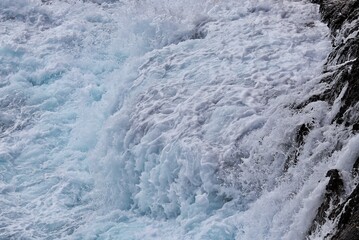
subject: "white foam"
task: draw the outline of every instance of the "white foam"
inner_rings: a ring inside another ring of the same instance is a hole
[[[322,88],[319,76],[330,47],[327,27],[319,21],[317,7],[303,1],[158,1],[54,1],[45,5],[30,1],[2,1],[0,13],[3,18],[0,63],[6,84],[0,85],[2,114],[0,120],[7,127],[0,141],[1,191],[2,196],[0,225],[2,237],[92,239],[287,239],[304,233],[313,217],[306,217],[318,206],[325,182],[325,172],[335,164],[336,145],[340,140],[346,145],[349,136],[330,125],[329,106],[322,102],[314,103],[301,110],[295,110],[290,107],[306,99],[309,90]],[[306,137],[306,143],[301,147],[293,145],[297,130],[303,123],[310,123],[315,128]],[[288,170],[286,160],[299,147],[298,164],[289,163]]]

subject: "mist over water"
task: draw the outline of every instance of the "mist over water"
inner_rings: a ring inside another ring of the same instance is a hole
[[[308,92],[319,91],[327,86],[320,82],[323,64],[330,50],[329,30],[320,20],[317,7],[304,1],[188,1],[154,0],[132,1],[74,1],[1,0],[0,8],[0,239],[302,239],[307,232],[323,196],[326,183],[325,173],[335,165],[344,170],[357,154],[355,143],[359,140],[347,131],[330,123],[337,110],[324,102],[313,103],[300,110],[293,107],[306,100]],[[313,127],[302,146],[297,145],[297,133],[300,126],[308,123]]]

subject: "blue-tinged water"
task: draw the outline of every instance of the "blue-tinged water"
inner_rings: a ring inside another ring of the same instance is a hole
[[[326,183],[325,174],[335,163],[341,152],[335,152],[335,145],[339,140],[346,146],[351,137],[330,124],[333,111],[325,102],[309,105],[301,111],[290,108],[305,99],[309,91],[318,91],[326,86],[319,84],[322,67],[330,50],[329,30],[320,21],[317,7],[304,1],[218,1],[214,0],[188,1],[154,0],[130,1],[75,1],[1,0],[0,8],[0,239],[300,239],[304,237],[322,197]],[[310,121],[315,127],[300,150],[297,164],[288,163],[289,157],[296,151],[295,136],[299,125]],[[354,151],[350,144],[343,151]]]

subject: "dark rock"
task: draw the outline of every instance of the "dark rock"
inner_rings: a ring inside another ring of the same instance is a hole
[[[359,0],[350,1],[336,0],[316,0],[312,2],[320,3],[320,10],[323,21],[327,23],[331,30],[333,38],[333,50],[325,64],[327,76],[321,81],[328,84],[328,88],[321,93],[315,95],[309,96],[308,100],[298,105],[297,110],[314,101],[326,101],[332,105],[340,96],[340,108],[334,119],[335,123],[342,124],[348,127],[353,125],[353,130],[359,129],[359,106],[358,106],[359,98],[359,66]]]
[[[333,209],[339,204],[340,200],[340,196],[344,193],[344,190],[343,185],[344,187],[343,181],[338,170],[336,169],[332,169],[327,172],[326,177],[330,178],[328,183],[326,187],[326,191],[321,205],[318,209],[316,216],[311,227],[309,231],[309,234],[313,233],[317,228],[323,225],[328,218],[330,219],[333,218]]]
[[[355,123],[352,128],[354,132],[355,131],[358,131],[359,129],[359,123]]]
[[[338,123],[345,123],[347,126],[352,125],[359,120],[356,116],[355,120],[350,117],[356,115],[351,113],[351,108],[355,106],[354,105],[358,103],[359,99],[359,59],[357,59],[352,66],[352,68],[351,72],[346,72],[342,80],[346,81],[348,83],[348,87],[342,99],[342,105],[339,112],[335,118]],[[359,43],[359,37],[358,40],[358,45]]]
[[[359,185],[357,185],[353,192],[350,195],[343,204],[340,205],[339,209],[341,210],[339,216],[337,231],[332,238],[334,240],[349,240],[353,239],[354,240],[359,239]]]
[[[305,138],[309,133],[312,128],[312,126],[308,123],[304,123],[297,129],[297,133],[296,133],[292,150],[289,150],[288,157],[284,165],[284,171],[287,171],[289,167],[290,167],[297,164],[298,160],[298,157],[302,148],[302,146],[305,142]]]
[[[314,3],[320,4],[320,10],[323,22],[326,22],[334,35],[336,30],[340,29],[345,21],[350,21],[357,18],[355,17],[358,13],[359,0],[313,0]]]
[[[312,2],[319,4],[322,20],[327,23],[331,31],[333,49],[331,53],[328,57],[324,73],[327,75],[321,81],[329,86],[320,93],[308,97],[308,99],[297,106],[297,109],[303,108],[309,103],[317,101],[325,101],[332,105],[339,104],[339,110],[333,120],[333,124],[340,124],[350,129],[356,134],[359,129],[359,32],[359,0],[313,0]],[[332,221],[338,226],[325,239],[344,240],[359,239],[359,186],[358,184],[349,196],[344,194],[344,183],[338,170],[334,169],[327,172],[327,175],[330,179],[326,188],[325,196],[312,225],[309,231],[309,235],[321,227],[327,221]],[[359,178],[359,157],[353,165],[352,174],[353,178]]]
[[[355,162],[353,166],[353,168],[352,172],[354,176],[358,176],[359,174],[359,157],[358,157]]]
[[[328,194],[333,195],[333,194],[338,195],[342,192],[343,192],[343,181],[337,169],[332,169],[327,172],[326,177],[329,177],[330,179],[326,187],[326,190]]]
[[[306,123],[304,124],[302,124],[297,133],[296,139],[297,137],[296,142],[300,145],[302,145],[304,142],[305,135],[306,137],[310,131],[311,127],[312,126],[308,126],[310,125]]]
[[[179,37],[177,42],[182,42],[187,40],[204,39],[207,35],[207,33],[206,24],[212,20],[209,19],[203,19],[197,23],[192,30],[182,36]]]

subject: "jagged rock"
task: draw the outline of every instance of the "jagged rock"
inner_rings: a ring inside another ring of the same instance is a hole
[[[358,114],[355,114],[353,110],[358,111],[357,107],[355,106],[359,101],[359,93],[358,95],[359,89],[359,59],[357,59],[352,66],[352,68],[351,72],[346,74],[345,79],[348,83],[348,87],[342,99],[342,103],[343,103],[338,114],[337,113],[336,119],[338,123],[343,123],[343,122],[348,126],[352,125],[358,122]],[[359,43],[359,39],[358,37],[358,41],[357,46]]]
[[[207,30],[205,29],[205,25],[212,20],[209,19],[203,19],[197,23],[192,31],[189,32],[183,36],[180,37],[177,42],[180,42],[185,41],[191,39],[191,40],[198,39],[204,39],[207,35]]]
[[[313,3],[320,4],[320,11],[324,22],[328,23],[328,25],[334,34],[336,30],[340,29],[345,21],[350,21],[354,19],[358,12],[359,1],[355,0],[314,0]]]
[[[342,210],[340,213],[340,217],[338,223],[338,228],[336,234],[331,238],[334,240],[354,240],[359,239],[359,185],[357,185],[353,192],[351,194],[347,199],[341,206]]]
[[[323,201],[317,212],[317,214],[309,231],[309,234],[313,233],[316,229],[325,223],[326,219],[334,217],[333,216],[333,209],[339,204],[341,195],[344,191],[344,187],[343,189],[344,184],[339,172],[337,169],[332,169],[327,172],[326,177],[330,178],[328,183],[326,187],[326,190]]]
[[[329,177],[330,179],[326,187],[326,190],[329,195],[339,195],[342,191],[343,193],[343,181],[338,170],[336,169],[332,169],[327,172],[326,177]]]
[[[297,136],[296,142],[300,145],[302,145],[304,142],[305,135],[306,137],[310,131],[312,127],[309,124],[305,123],[306,124],[302,124],[298,131]]]
[[[321,93],[309,97],[307,101],[297,106],[297,108],[301,108],[311,102],[318,101],[326,101],[332,105],[340,95],[340,109],[333,120],[339,124],[345,124],[345,126],[352,126],[352,130],[359,130],[359,94],[357,94],[359,90],[359,4],[359,0],[352,1],[334,0],[314,0],[313,2],[320,4],[320,10],[323,21],[327,23],[331,30],[333,38],[333,51],[329,56],[325,68],[328,76],[321,80],[332,86]]]
[[[353,171],[352,171],[354,176],[358,176],[359,174],[359,157],[358,157],[355,162],[353,166]]]
[[[332,105],[336,103],[339,110],[333,120],[334,124],[342,124],[350,129],[355,133],[359,130],[359,23],[359,0],[313,0],[312,2],[320,4],[320,10],[323,21],[327,23],[331,31],[333,50],[329,56],[325,68],[326,77],[321,81],[328,84],[328,88],[321,93],[315,95],[309,96],[308,100],[298,105],[297,108],[302,108],[311,102],[320,101],[325,101]],[[338,170],[334,169],[329,171],[326,176],[330,178],[323,201],[319,209],[309,232],[311,234],[328,220],[333,221],[337,224],[337,229],[331,234],[325,237],[336,240],[350,240],[359,239],[359,184],[348,197],[344,196],[343,183]],[[353,166],[353,177],[359,177],[359,157]]]
[[[298,160],[298,155],[299,157],[300,153],[302,147],[305,142],[305,138],[309,133],[312,128],[312,127],[309,123],[305,123],[301,125],[300,126],[297,130],[297,132],[295,136],[295,139],[292,150],[289,150],[288,158],[287,158],[285,163],[284,166],[284,171],[287,171],[289,168],[290,167],[297,164]]]

